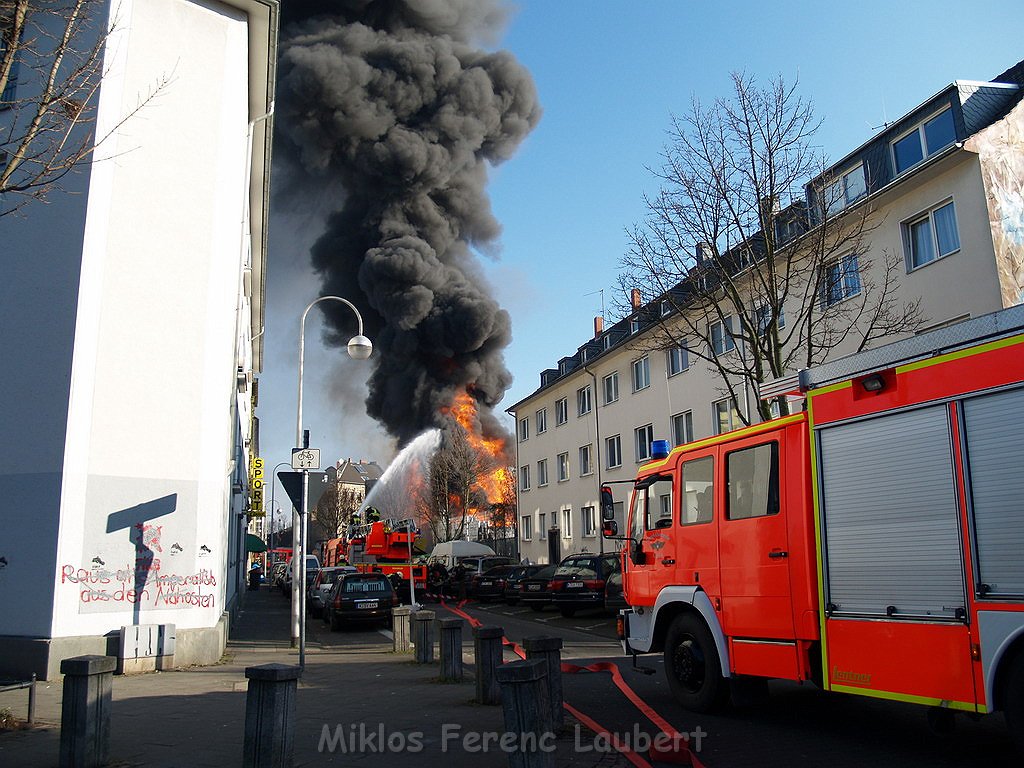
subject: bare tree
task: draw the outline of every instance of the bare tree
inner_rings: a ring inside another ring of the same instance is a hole
[[[356,491],[337,482],[330,484],[318,501],[316,506],[312,513],[312,517],[327,538],[337,537],[352,515],[360,506],[363,497]]]
[[[866,181],[825,176],[826,161],[811,142],[819,125],[811,105],[779,77],[762,89],[748,76],[733,73],[733,95],[706,108],[696,99],[685,116],[673,116],[661,167],[651,171],[663,182],[660,193],[646,199],[647,218],[629,232],[631,245],[623,260],[619,282],[631,313],[646,305],[653,329],[639,345],[648,349],[685,348],[689,356],[706,361],[720,383],[720,391],[740,405],[740,394],[774,378],[817,363],[838,347],[855,351],[886,335],[915,331],[922,323],[918,301],[900,302],[895,293],[903,260],[893,252],[867,253],[866,237],[877,225],[869,201],[860,199],[868,188]],[[771,418],[772,404],[754,397],[760,419]],[[745,424],[753,421],[753,413],[739,413]],[[784,397],[778,401],[779,412],[787,412]]]
[[[141,95],[136,106],[125,114],[102,137],[95,134],[97,95],[104,75],[103,52],[114,26],[107,27],[107,2],[103,0],[0,0],[0,217],[17,211],[32,200],[43,201],[69,172],[92,159],[97,147],[167,85],[170,76],[160,76],[148,94]]]

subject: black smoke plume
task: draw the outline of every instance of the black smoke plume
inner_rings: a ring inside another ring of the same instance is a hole
[[[490,295],[474,255],[491,247],[501,231],[485,193],[489,165],[506,160],[540,118],[533,80],[510,53],[484,51],[479,43],[493,37],[505,18],[498,0],[285,0],[278,88],[276,157],[287,160],[289,197],[332,195],[327,229],[312,248],[313,264],[322,278],[324,293],[347,297],[360,307],[375,349],[367,409],[403,445],[426,428],[442,424],[442,411],[460,391],[469,391],[479,404],[482,432],[488,436],[504,435],[492,411],[512,382],[502,355],[511,338],[509,316]],[[327,305],[330,341],[343,346],[354,331],[354,318],[346,308]]]

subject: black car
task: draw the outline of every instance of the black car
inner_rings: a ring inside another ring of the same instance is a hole
[[[622,573],[620,563],[620,567],[610,574],[606,580],[605,599],[604,603],[605,609],[613,615],[617,614],[619,610],[629,608],[624,595]]]
[[[513,606],[519,602],[521,595],[522,581],[533,576],[546,567],[542,565],[526,565],[524,566],[518,566],[515,572],[506,579],[504,594],[505,601],[508,605]]]
[[[550,581],[557,569],[556,565],[543,566],[535,573],[519,581],[519,601],[536,611],[542,611],[544,607],[552,602],[550,587]]]
[[[521,579],[536,572],[542,566],[518,565],[501,565],[490,569],[472,578],[469,594],[482,602],[487,602],[497,599],[504,599],[511,605],[515,605],[518,600],[518,586]]]
[[[609,576],[621,568],[618,554],[579,554],[566,557],[560,563],[551,580],[552,601],[564,617],[572,617],[577,610],[584,608],[605,608],[606,582]]]
[[[331,630],[338,630],[345,621],[371,621],[375,620],[390,626],[392,611],[400,602],[390,580],[382,573],[345,573],[338,578],[325,601],[322,613],[324,621],[330,624]]]

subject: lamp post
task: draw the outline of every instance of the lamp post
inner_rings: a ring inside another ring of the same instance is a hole
[[[271,517],[270,534],[267,538],[271,545],[267,548],[273,551],[273,528],[274,530],[275,501],[277,478],[277,470],[281,467],[286,466],[290,466],[290,462],[280,462],[272,470],[271,512]],[[294,521],[293,519],[293,540],[294,538]],[[281,509],[278,506],[278,511]]]
[[[292,638],[292,646],[299,645],[299,667],[304,670],[305,656],[306,537],[307,533],[308,469],[303,469],[301,501],[299,512],[299,525],[302,536],[296,537],[293,525]],[[356,316],[358,332],[347,344],[348,355],[354,359],[366,359],[372,354],[372,343],[363,333],[363,320],[357,308],[346,299],[336,296],[323,296],[310,303],[303,312],[300,320],[296,433],[296,448],[309,447],[303,445],[302,417],[303,395],[304,333],[306,318],[313,306],[324,301],[338,301],[349,307]]]

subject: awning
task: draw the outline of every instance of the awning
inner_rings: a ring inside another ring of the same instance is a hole
[[[267,551],[267,546],[263,540],[254,534],[246,534],[246,551],[252,553],[261,553]]]

